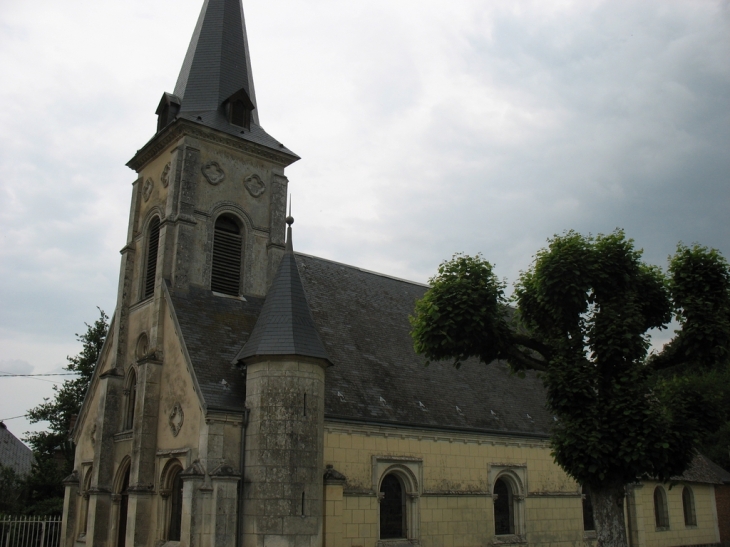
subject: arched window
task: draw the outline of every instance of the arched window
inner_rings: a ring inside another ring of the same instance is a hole
[[[144,299],[152,297],[154,293],[158,251],[159,243],[160,221],[159,217],[155,216],[150,223],[148,231],[148,238],[146,264],[144,282]]]
[[[398,477],[394,474],[388,474],[383,478],[380,488],[380,539],[407,538],[406,521],[406,513],[405,494],[403,486]]]
[[[134,369],[132,369],[129,374],[127,383],[126,394],[126,407],[123,428],[125,430],[133,429],[134,421],[134,416],[136,400],[137,382],[137,378]]]
[[[88,527],[88,517],[89,501],[91,485],[92,472],[93,468],[89,467],[84,477],[82,492],[82,505],[80,515],[80,530],[79,537],[85,537]]]
[[[129,462],[127,462],[126,466],[118,492],[120,496],[120,500],[117,536],[117,547],[126,547],[126,534],[128,510],[128,493],[130,477],[130,469]]]
[[[654,491],[654,500],[655,520],[657,528],[669,528],[669,521],[666,494],[664,490],[661,486],[657,486]]]
[[[238,222],[232,215],[222,215],[216,220],[214,234],[211,285],[211,290],[221,293],[236,296],[240,295],[241,267],[243,242],[242,231]]]
[[[592,503],[590,495],[586,489],[584,485],[582,488],[583,522],[584,526],[584,531],[596,531],[594,519]]]
[[[495,535],[506,535],[515,534],[514,503],[512,487],[508,481],[501,478],[495,482],[493,493],[495,497],[494,502]]]
[[[180,541],[181,535],[182,511],[183,488],[182,475],[182,468],[177,465],[170,475],[170,495],[169,500],[170,508],[170,512],[167,537],[168,541]]]
[[[693,492],[690,487],[684,486],[682,494],[682,501],[684,517],[685,526],[696,526],[697,524]]]

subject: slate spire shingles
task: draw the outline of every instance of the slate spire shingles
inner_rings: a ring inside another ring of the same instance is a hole
[[[174,93],[181,101],[181,112],[201,112],[218,110],[224,101],[241,89],[245,89],[255,107],[256,101],[243,9],[241,0],[205,0],[180,73]],[[259,124],[257,112],[255,108],[252,114],[254,123]]]
[[[291,225],[294,221],[290,217],[286,219],[289,224],[286,250],[255,326],[248,340],[233,362],[237,362],[251,357],[272,355],[309,357],[321,359],[331,362],[315,325],[305,294],[293,251]]]
[[[205,0],[180,72],[174,92],[170,97],[176,108],[175,118],[184,119],[272,149],[289,157],[292,162],[300,158],[270,135],[260,126],[243,9],[241,0]],[[244,128],[230,123],[226,110],[226,101],[243,89],[253,105],[250,127]],[[164,120],[163,128],[173,120]]]

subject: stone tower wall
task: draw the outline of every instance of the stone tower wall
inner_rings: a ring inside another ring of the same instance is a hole
[[[323,362],[292,357],[250,363],[247,368],[247,406],[251,410],[246,435],[245,459],[244,530],[243,545],[247,547],[313,547],[322,545],[324,384],[325,374]]]

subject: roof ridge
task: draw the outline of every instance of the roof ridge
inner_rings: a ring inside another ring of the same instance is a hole
[[[365,273],[375,275],[381,277],[414,285],[430,289],[431,285],[418,282],[374,271],[326,258],[320,257],[306,253],[295,251],[294,254],[297,255],[320,260],[346,267]]]

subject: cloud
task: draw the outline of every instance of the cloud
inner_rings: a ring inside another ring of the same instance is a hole
[[[663,265],[678,241],[710,244],[729,256],[730,150],[730,18],[727,1],[453,1],[447,10],[436,0],[271,2],[246,0],[245,7],[261,122],[267,131],[303,157],[287,170],[293,199],[297,250],[423,282],[456,251],[480,252],[497,265],[497,273],[513,281],[549,236],[570,228],[596,234],[623,226],[652,263]],[[120,261],[118,250],[125,245],[133,173],[123,165],[154,133],[154,110],[163,91],[172,91],[202,2],[197,0],[0,2],[0,61],[7,76],[0,87],[0,280],[0,358],[29,360],[39,370],[55,369],[79,349],[74,335],[97,316],[97,304],[111,314],[115,304]]]
[[[7,374],[32,374],[34,367],[25,361],[19,360],[0,360],[0,373]]]

